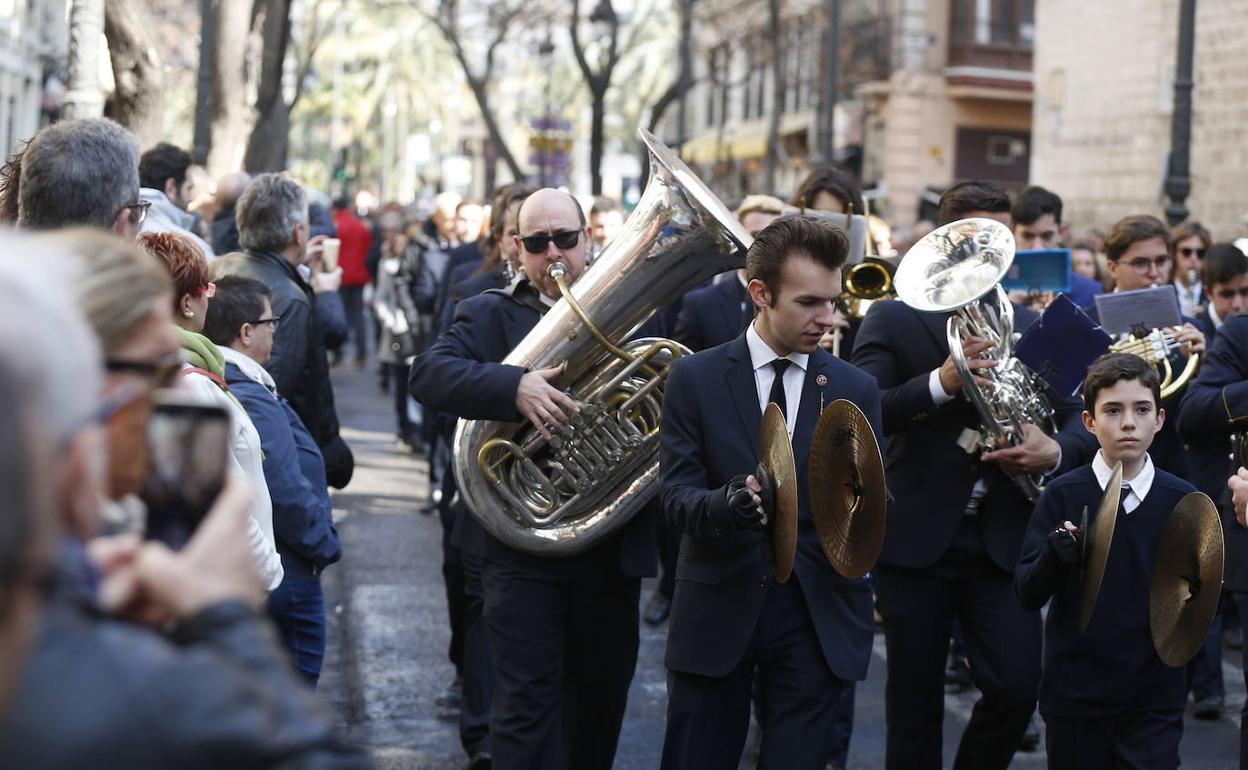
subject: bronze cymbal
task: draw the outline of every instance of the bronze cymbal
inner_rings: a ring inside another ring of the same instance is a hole
[[[1149,595],[1150,626],[1155,649],[1163,662],[1173,667],[1183,666],[1193,657],[1205,640],[1217,609],[1222,584],[1224,551],[1223,534],[1216,507],[1209,497],[1194,491],[1182,498],[1170,515],[1159,541]]]
[[[795,462],[784,416],[776,404],[770,402],[764,412],[760,433],[759,464],[756,475],[763,489],[762,500],[768,518],[767,529],[777,582],[786,583],[792,572],[796,554],[797,534],[797,482]]]
[[[887,509],[887,491],[881,454],[871,425],[860,409],[850,401],[838,398],[824,409],[815,428],[809,462],[811,513],[825,555],[835,570],[846,578],[860,579],[874,566],[883,544]]]
[[[1081,532],[1083,539],[1081,566],[1082,572],[1082,597],[1080,617],[1080,631],[1086,631],[1092,615],[1102,582],[1119,509],[1123,466],[1119,461],[1115,466],[1100,502],[1095,520],[1090,528],[1081,523]]]

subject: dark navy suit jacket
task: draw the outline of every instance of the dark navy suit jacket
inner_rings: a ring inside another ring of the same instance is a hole
[[[539,310],[503,291],[489,291],[459,302],[453,325],[413,362],[409,382],[411,394],[428,408],[466,419],[480,419],[518,423],[522,418],[514,405],[520,379],[526,369],[500,363],[540,320]],[[601,559],[618,550],[622,573],[636,577],[653,575],[657,568],[653,520],[642,513],[626,525],[618,534],[574,559]],[[538,568],[565,560],[534,557],[509,548],[485,533],[485,557]]]
[[[853,362],[878,380],[883,404],[883,429],[889,440],[885,463],[889,487],[894,497],[880,563],[914,569],[932,566],[948,548],[958,529],[975,482],[982,477],[988,489],[979,516],[982,537],[988,556],[1003,571],[1014,572],[1032,506],[1015,483],[996,466],[964,451],[956,442],[964,427],[979,428],[980,416],[962,393],[937,408],[928,388],[930,371],[939,368],[949,353],[946,334],[947,313],[921,313],[894,299],[873,304],[858,332]],[[1059,397],[1051,388],[1046,391],[1059,431],[1052,436],[1061,446],[1061,462],[1055,473],[1063,473],[1089,461],[1097,448],[1095,440],[1081,425],[1082,405],[1075,399]],[[1035,314],[1015,304],[1015,329],[1024,331],[1036,318]]]
[[[1248,592],[1248,531],[1238,524],[1230,507],[1227,480],[1236,469],[1229,458],[1230,446],[1229,435],[1233,432],[1248,432],[1248,316],[1231,316],[1208,343],[1207,353],[1198,376],[1186,386],[1178,426],[1179,433],[1188,443],[1194,472],[1189,481],[1216,501],[1222,501],[1220,507],[1226,544],[1226,564],[1225,585],[1231,591]]]
[[[719,282],[692,290],[686,294],[676,324],[674,340],[684,344],[696,353],[732,340],[741,335],[753,316],[753,309],[747,293],[734,272]]]
[[[772,583],[772,566],[765,554],[761,529],[716,535],[707,519],[708,507],[733,476],[755,472],[762,414],[745,334],[732,341],[676,362],[668,376],[661,428],[661,501],[666,518],[682,534],[665,663],[673,670],[708,676],[725,676],[743,660]],[[860,406],[880,436],[880,395],[872,377],[818,349],[809,358],[793,439],[799,491],[799,534],[793,579],[799,583],[830,670],[841,679],[856,680],[866,676],[873,634],[870,589],[866,580],[848,580],[835,572],[822,552],[810,515],[808,461],[814,429],[822,407],[841,397]],[[823,386],[816,383],[821,375],[827,379]]]

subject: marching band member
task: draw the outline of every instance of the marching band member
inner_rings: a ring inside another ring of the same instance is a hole
[[[1234,494],[1231,506],[1219,505],[1225,544],[1224,588],[1235,603],[1241,617],[1248,617],[1248,531],[1245,527],[1243,497],[1248,485],[1248,472],[1241,468],[1231,476],[1236,466],[1229,459],[1231,433],[1243,431],[1248,421],[1248,316],[1233,315],[1225,318],[1204,360],[1199,375],[1189,383],[1183,396],[1179,432],[1188,444],[1197,472],[1191,480],[1215,501],[1224,500],[1226,483]],[[1248,719],[1240,719],[1241,767],[1248,767]],[[1248,673],[1248,649],[1246,649],[1244,670]]]
[[[980,699],[961,740],[954,768],[1007,768],[1031,718],[1040,674],[1040,614],[1022,609],[1014,595],[1012,578],[1031,505],[1008,475],[1061,472],[1078,466],[1092,453],[1092,439],[1079,424],[1079,403],[1050,394],[1059,431],[1050,437],[1030,424],[1020,445],[983,453],[965,451],[958,438],[980,427],[978,414],[962,393],[963,384],[949,356],[945,314],[921,313],[896,300],[874,303],[860,327],[853,362],[877,379],[881,389],[884,429],[891,442],[885,461],[889,488],[895,496],[875,579],[887,648],[887,767],[891,770],[922,770],[941,767],[945,659],[955,618],[960,622]],[[965,182],[950,188],[941,198],[941,224],[972,216],[994,218],[1009,227],[1010,201],[1002,190],[989,182]],[[970,337],[962,350],[975,372],[993,365],[978,357],[991,343]],[[1023,330],[1034,321],[1035,315],[1015,305],[1015,329]]]
[[[662,507],[670,523],[683,534],[668,638],[669,704],[662,767],[672,769],[736,767],[746,738],[752,687],[758,689],[762,735],[760,767],[822,770],[829,755],[837,704],[846,689],[866,675],[872,640],[871,597],[867,581],[840,578],[825,559],[810,517],[807,463],[821,405],[843,397],[859,405],[879,434],[880,397],[874,380],[819,348],[818,341],[830,324],[849,244],[845,233],[832,224],[802,217],[783,217],[762,230],[747,253],[748,292],[757,315],[746,331],[731,341],[675,363],[668,376],[661,430]],[[786,416],[798,472],[799,528],[796,563],[788,583],[777,583],[763,549],[764,517],[755,477],[760,420],[767,403],[776,402]]]
[[[638,607],[641,577],[655,573],[654,521],[640,514],[606,542],[575,556],[545,559],[516,551],[484,532],[484,615],[495,662],[495,694],[490,719],[490,748],[494,768],[608,770],[612,765],[639,646]],[[546,187],[527,197],[517,213],[522,274],[508,287],[460,301],[453,326],[413,363],[410,385],[414,396],[428,407],[464,418],[513,422],[527,420],[546,437],[550,426],[565,426],[579,409],[573,398],[551,385],[560,368],[530,371],[500,363],[560,297],[557,285],[545,270],[557,261],[567,265],[570,282],[582,275],[592,238],[581,207],[568,193]]]
[[[1017,595],[1026,608],[1036,611],[1053,598],[1045,625],[1044,669],[1039,692],[1040,711],[1045,720],[1048,765],[1051,770],[1104,770],[1117,767],[1177,768],[1186,696],[1185,669],[1167,665],[1156,653],[1150,628],[1149,591],[1158,544],[1173,509],[1194,486],[1154,466],[1147,451],[1165,419],[1157,371],[1151,363],[1131,354],[1111,353],[1097,359],[1085,379],[1083,423],[1101,445],[1092,462],[1051,481],[1039,499],[1027,530],[1015,580]],[[1077,578],[1085,534],[1076,524],[1088,510],[1094,518],[1116,463],[1122,462],[1122,489],[1113,542],[1100,590],[1086,630],[1080,630],[1084,586]]]

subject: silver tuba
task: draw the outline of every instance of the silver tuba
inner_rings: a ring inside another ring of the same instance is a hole
[[[1009,229],[997,221],[983,218],[969,218],[947,224],[926,235],[908,251],[898,266],[893,282],[899,299],[912,308],[926,312],[954,312],[947,321],[946,331],[949,350],[967,396],[982,419],[978,445],[994,449],[1021,443],[1025,424],[1030,423],[1051,435],[1056,428],[1053,410],[1044,394],[1044,384],[1036,374],[1014,356],[1013,307],[999,282],[1012,264],[1016,245]],[[976,336],[994,344],[980,357],[998,362],[996,367],[980,370],[977,376],[990,382],[986,387],[979,385],[962,352],[963,340]],[[1034,501],[1042,490],[1042,476],[1011,476],[1029,499]]]
[[[453,443],[454,471],[466,507],[492,535],[514,549],[541,556],[567,556],[587,550],[620,529],[658,490],[658,434],[666,372],[673,360],[690,352],[684,346],[667,339],[627,339],[652,315],[710,276],[744,266],[750,235],[677,156],[645,130],[639,131],[650,152],[650,182],[624,227],[572,288],[563,283],[564,266],[556,262],[548,272],[559,281],[562,297],[502,362],[532,370],[566,364],[555,386],[565,389],[581,407],[569,426],[555,433],[549,443],[529,424],[460,419]]]

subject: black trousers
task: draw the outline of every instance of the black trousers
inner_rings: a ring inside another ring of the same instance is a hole
[[[655,517],[657,532],[657,540],[660,564],[660,572],[657,592],[670,601],[674,595],[676,567],[679,553],[681,536],[670,524],[661,511]]]
[[[1046,747],[1049,770],[1175,770],[1179,765],[1179,747],[1183,732],[1183,710],[1171,711],[1139,711],[1098,719],[1046,716]]]
[[[1223,655],[1222,648],[1223,613],[1220,608],[1215,616],[1205,641],[1186,667],[1188,689],[1192,699],[1198,701],[1210,698],[1226,696],[1222,668]]]
[[[460,722],[461,743],[469,757],[489,749],[488,739],[491,703],[494,691],[494,671],[493,654],[483,616],[484,594],[482,575],[484,563],[481,557],[467,551],[461,551],[465,593],[462,634],[463,689]]]
[[[1007,769],[1034,710],[1041,671],[1041,614],[1024,610],[1014,595],[1012,575],[1001,570],[985,554],[975,518],[966,515],[951,546],[931,568],[912,570],[879,565],[876,569],[878,597],[886,638],[888,675],[886,689],[887,746],[886,767],[890,770],[939,770],[942,766],[942,733],[945,667],[954,618],[960,622],[976,686],[982,692],[958,747],[954,768]]]
[[[387,375],[389,379],[396,419],[398,435],[411,440],[418,438],[418,426],[413,425],[408,413],[408,400],[409,396],[406,385],[409,377],[410,368],[407,363],[385,364]]]
[[[342,301],[350,332],[350,337],[354,344],[355,356],[354,361],[361,362],[365,360],[368,345],[366,338],[366,321],[363,297],[365,286],[340,287],[338,291]]]
[[[490,743],[495,770],[611,770],[638,653],[640,579],[622,576],[615,557],[554,560],[550,566],[484,560],[485,619],[495,660],[495,686],[490,723]]]
[[[838,707],[853,683],[835,677],[826,662],[798,582],[795,577],[785,584],[772,584],[749,649],[737,667],[724,677],[710,677],[674,671],[668,671],[668,709],[662,761],[663,770],[718,770],[737,767],[748,731],[752,689],[755,696],[762,736],[759,765],[760,770],[823,770],[829,757]]]
[[[1241,710],[1240,741],[1240,751],[1239,764],[1240,770],[1248,770],[1248,701],[1245,702]],[[1248,629],[1248,593],[1235,592],[1231,594],[1242,626]],[[1248,686],[1248,644],[1244,644],[1241,650],[1244,678],[1246,686]]]
[[[462,552],[451,541],[451,533],[453,529],[455,513],[448,504],[438,508],[442,527],[442,551],[443,555],[442,570],[447,600],[448,620],[451,634],[448,649],[448,658],[455,668],[457,676],[463,676],[465,619],[467,596],[465,588],[465,578]],[[465,511],[462,515],[468,515]]]

